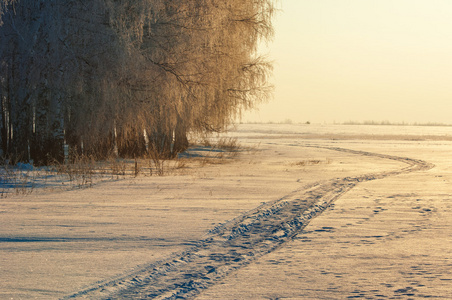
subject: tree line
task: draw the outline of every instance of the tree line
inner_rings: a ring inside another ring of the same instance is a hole
[[[151,151],[162,157],[172,157],[188,147],[187,134],[221,131],[244,110],[251,108],[269,97],[268,76],[272,65],[256,53],[260,42],[270,39],[273,34],[272,20],[275,10],[274,0],[65,0],[0,0],[0,144],[2,155],[16,161],[32,161],[41,164],[63,159],[65,145],[74,153],[92,155],[99,159],[115,154],[124,157],[138,157]]]

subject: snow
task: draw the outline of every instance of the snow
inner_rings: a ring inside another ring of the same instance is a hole
[[[194,151],[187,160],[185,167],[164,177],[147,176],[100,182],[87,189],[43,189],[27,195],[10,195],[0,200],[0,299],[58,299],[127,275],[197,247],[199,241],[216,235],[214,228],[228,228],[243,216],[252,215],[256,207],[305,199],[306,186],[381,172],[392,173],[405,168],[406,164],[397,160],[333,150],[338,147],[360,151],[420,159],[435,165],[433,169],[408,172],[359,183],[334,201],[334,205],[323,212],[279,248],[237,266],[236,271],[214,272],[218,278],[196,297],[200,299],[255,299],[278,298],[326,299],[354,296],[370,297],[423,296],[450,298],[451,282],[452,190],[450,186],[452,175],[450,152],[452,148],[452,127],[371,126],[258,124],[243,124],[227,133],[227,137],[237,137],[243,148],[237,156],[219,158],[217,163],[202,163],[204,151]]]

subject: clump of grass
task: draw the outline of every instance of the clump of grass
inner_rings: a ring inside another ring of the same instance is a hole
[[[176,169],[183,169],[187,168],[187,163],[186,159],[178,159],[177,158],[176,163],[174,167]]]
[[[227,151],[231,153],[238,153],[239,149],[240,149],[240,145],[238,142],[237,138],[220,138],[217,143],[216,146],[218,149],[222,149]]]
[[[221,150],[229,152],[238,152],[241,147],[240,143],[238,142],[237,138],[227,137],[223,137],[216,139],[210,139],[206,137],[203,137],[198,143],[203,146],[206,147],[210,148],[213,150]]]
[[[125,176],[126,174],[126,170],[127,166],[126,162],[122,159],[119,159],[113,156],[111,156],[108,160],[107,159],[108,163],[107,169],[109,169],[113,180],[116,176],[116,180],[120,178],[120,176]]]
[[[237,139],[238,138],[227,137],[223,137],[216,139],[208,139],[210,138],[203,136],[199,142],[199,144],[205,147],[209,147],[213,149],[221,149],[227,151],[234,152],[232,151],[237,151],[240,149],[240,145]]]
[[[95,159],[91,156],[81,155],[72,155],[69,163],[65,164],[55,162],[55,168],[58,174],[63,176],[67,176],[68,180],[72,183],[79,188],[92,186],[95,175],[100,175],[103,173],[100,165],[96,163]]]
[[[241,147],[236,138],[232,138],[224,137],[216,139],[215,138],[209,139],[206,137],[202,137],[197,143],[193,144],[191,148],[184,153],[182,158],[178,158],[178,161],[181,161],[177,168],[186,167],[188,161],[192,162],[197,163],[202,167],[206,165],[213,164],[221,164],[226,162],[230,159],[238,155],[240,152]]]
[[[150,149],[148,153],[148,163],[151,177],[154,173],[159,176],[163,176],[165,172],[165,163],[166,161],[156,149]]]
[[[331,162],[331,160],[327,158],[328,159],[323,160],[317,159],[312,159],[304,160],[293,163],[293,165],[298,166],[306,166],[315,165],[326,164],[330,164]]]
[[[14,167],[10,165],[8,160],[4,160],[3,164],[0,168],[0,185],[2,189],[0,193],[0,197],[4,198],[11,194],[22,195],[26,195],[31,193],[35,187],[35,179],[40,175],[36,173],[38,172],[28,168],[18,167]]]

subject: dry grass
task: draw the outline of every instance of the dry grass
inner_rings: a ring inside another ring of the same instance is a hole
[[[96,177],[101,177],[103,174],[102,170],[96,162],[93,157],[82,155],[72,156],[71,162],[66,164],[57,163],[53,163],[56,173],[61,176],[66,176],[69,182],[79,188],[92,186]]]
[[[88,188],[98,183],[108,181],[141,176],[149,176],[180,175],[189,173],[191,168],[213,164],[221,164],[238,155],[240,146],[236,139],[228,138],[222,138],[215,140],[204,139],[201,145],[195,146],[180,157],[173,160],[161,159],[159,155],[151,152],[145,157],[137,159],[123,159],[112,156],[104,161],[96,161],[92,156],[78,155],[72,155],[68,163],[64,164],[54,161],[50,167],[33,167],[29,165],[27,169],[23,169],[10,165],[6,160],[0,167],[0,197],[6,197],[10,195],[26,195],[38,190],[72,189],[77,188]]]
[[[237,153],[240,147],[240,144],[239,144],[237,139],[235,138],[220,138],[215,146],[216,148],[225,150],[231,153]]]
[[[292,165],[297,166],[302,166],[302,167],[306,166],[330,164],[331,162],[331,160],[327,158],[325,160],[317,159],[312,159],[304,160],[293,163],[292,164]]]
[[[240,153],[241,147],[236,138],[225,138],[211,139],[203,138],[202,140],[192,146],[187,152],[182,154],[178,159],[178,168],[185,167],[189,165],[203,166],[207,165],[227,163],[237,156]]]
[[[0,197],[3,198],[7,196],[10,188],[13,187],[12,192],[17,195],[25,195],[30,194],[33,190],[35,186],[33,183],[33,178],[37,175],[27,170],[15,170],[7,166],[1,170],[0,181],[0,186],[2,187],[0,191]]]

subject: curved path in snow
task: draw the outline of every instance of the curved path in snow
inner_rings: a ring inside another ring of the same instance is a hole
[[[99,282],[84,290],[63,299],[179,299],[194,297],[204,289],[217,283],[231,272],[252,262],[257,258],[276,250],[302,231],[311,219],[319,215],[336,200],[359,183],[411,172],[431,169],[434,165],[421,160],[334,147],[327,147],[312,145],[307,145],[303,147],[312,147],[350,153],[361,156],[367,156],[393,160],[405,163],[405,167],[399,170],[361,175],[356,177],[348,177],[319,182],[301,188],[278,200],[266,203],[234,219],[211,230],[207,238],[200,241],[194,246],[182,253],[178,253],[165,260],[148,265],[104,282]]]

